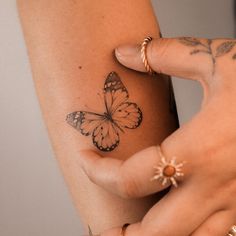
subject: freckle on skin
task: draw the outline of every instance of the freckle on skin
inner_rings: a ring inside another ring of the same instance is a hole
[[[82,69],[82,66],[77,67],[80,69]]]

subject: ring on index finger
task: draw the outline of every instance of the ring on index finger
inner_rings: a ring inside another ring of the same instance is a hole
[[[147,55],[147,49],[148,43],[152,41],[153,38],[151,36],[147,36],[149,37],[146,37],[143,41],[141,45],[141,57],[142,61],[144,64],[146,70],[148,74],[153,75],[157,74],[156,73],[151,67],[148,62]]]

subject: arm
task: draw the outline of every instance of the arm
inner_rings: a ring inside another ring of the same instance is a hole
[[[106,192],[90,182],[77,163],[79,156],[80,150],[89,149],[99,152],[92,142],[92,134],[85,136],[70,126],[65,120],[66,115],[74,111],[95,111],[102,114],[105,110],[102,91],[106,77],[111,71],[116,71],[120,77],[129,94],[129,101],[138,104],[143,114],[143,122],[135,129],[124,129],[124,133],[119,131],[120,143],[109,155],[115,158],[125,159],[137,151],[151,145],[159,143],[176,128],[177,123],[169,108],[169,80],[152,80],[143,74],[126,69],[117,63],[113,55],[113,49],[121,43],[129,42],[140,43],[145,36],[149,34],[155,37],[159,37],[159,29],[150,2],[145,0],[115,1],[104,0],[96,1],[89,0],[85,1],[70,0],[54,1],[34,1],[18,0],[18,5],[36,88],[43,114],[56,156],[76,206],[85,225],[89,224],[95,233],[114,226],[121,225],[125,222],[134,222],[140,219],[156,199],[156,195],[137,200],[124,200]]]
[[[157,39],[150,42],[147,51],[149,63],[153,70],[185,79],[195,80],[200,83],[203,89],[203,99],[200,111],[188,122],[164,140],[159,147],[151,146],[136,153],[126,160],[117,160],[110,157],[106,158],[99,155],[93,155],[89,152],[85,152],[80,161],[81,165],[89,177],[94,183],[119,196],[133,198],[142,197],[162,191],[173,185],[166,195],[149,210],[142,220],[125,228],[125,236],[147,235],[151,236],[162,235],[191,236],[214,235],[235,235],[236,229],[235,221],[236,211],[235,197],[236,193],[236,166],[235,162],[236,144],[236,124],[235,119],[236,115],[235,96],[236,83],[235,79],[236,73],[235,66],[236,58],[236,39],[206,39],[184,37],[180,38]],[[141,59],[133,61],[139,53],[134,52],[127,57],[126,53],[136,46],[130,44],[119,46],[119,60],[124,66],[143,72],[143,65]],[[121,228],[117,227],[102,233],[101,236],[119,236]]]

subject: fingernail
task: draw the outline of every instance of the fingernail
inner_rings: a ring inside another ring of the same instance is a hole
[[[140,47],[137,45],[122,45],[118,47],[115,50],[115,54],[118,60],[119,59],[123,59],[129,57],[134,57],[138,54],[140,53]]]

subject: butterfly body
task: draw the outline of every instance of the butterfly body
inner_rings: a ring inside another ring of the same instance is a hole
[[[110,120],[108,121],[114,122],[112,118],[112,115],[110,113],[104,112],[104,115],[105,119]]]
[[[120,141],[119,132],[124,132],[124,128],[130,129],[134,129],[138,127],[141,123],[142,119],[142,113],[139,107],[134,103],[128,101],[129,96],[127,90],[121,81],[117,73],[112,71],[107,77],[104,86],[104,98],[105,112],[101,113],[97,113],[86,111],[76,111],[68,114],[66,119],[69,124],[76,129],[83,135],[87,136],[91,135],[93,143],[99,150],[104,151],[112,151],[119,145]]]

